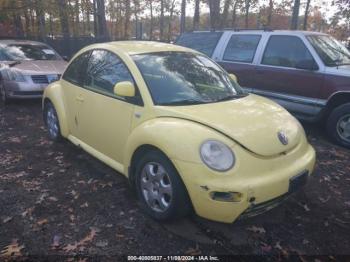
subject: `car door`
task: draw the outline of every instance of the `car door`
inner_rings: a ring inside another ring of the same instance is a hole
[[[261,34],[232,34],[228,42],[222,55],[222,60],[218,63],[228,72],[234,74],[237,76],[239,84],[246,88],[252,88],[255,82],[252,76],[255,70],[255,66],[253,62],[255,55],[257,49],[261,38]]]
[[[130,131],[135,107],[133,98],[130,99],[116,96],[113,91],[115,84],[124,81],[130,81],[135,83],[131,74],[126,66],[120,58],[115,54],[106,50],[93,50],[90,57],[87,67],[85,80],[82,88],[78,90],[78,95],[81,99],[78,108],[78,135],[79,139],[100,153],[122,164],[124,148]]]
[[[61,80],[64,98],[64,102],[67,110],[67,116],[70,133],[74,136],[77,136],[77,126],[78,110],[77,106],[79,102],[78,92],[82,86],[85,76],[87,63],[90,55],[90,51],[83,53],[74,59],[69,65],[63,75]]]
[[[283,35],[270,35],[264,51],[262,55],[260,64],[256,68],[254,91],[255,92],[273,99],[289,110],[295,113],[306,116],[315,116],[321,109],[320,101],[318,98],[322,90],[324,77],[313,57],[303,41],[299,36]]]

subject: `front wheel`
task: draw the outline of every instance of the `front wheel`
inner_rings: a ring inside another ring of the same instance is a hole
[[[174,166],[172,164],[168,158],[158,151],[152,151],[148,153],[138,161],[136,168],[136,189],[143,208],[150,216],[157,220],[171,220],[185,216],[191,211],[191,203],[184,185]]]
[[[339,144],[348,148],[350,148],[350,103],[346,103],[337,107],[333,110],[329,116],[327,123],[327,130],[329,135]]]
[[[61,135],[58,117],[57,118],[57,113],[52,103],[48,102],[47,104],[46,102],[44,113],[44,118],[48,131],[49,138],[54,141],[58,141],[62,139]]]
[[[5,88],[3,83],[0,82],[0,98],[3,105],[6,105],[8,103],[8,99]]]

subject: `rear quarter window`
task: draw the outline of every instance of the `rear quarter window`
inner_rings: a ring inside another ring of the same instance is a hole
[[[210,57],[213,53],[216,46],[222,35],[222,32],[200,32],[198,33],[185,33],[180,36],[176,42],[177,45],[179,45],[193,49],[205,54]]]

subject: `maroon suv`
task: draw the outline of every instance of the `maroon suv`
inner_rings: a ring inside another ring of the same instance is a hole
[[[329,35],[315,32],[292,31],[231,30],[233,31],[214,31],[185,33],[179,37],[177,44],[192,48],[202,52],[211,57],[230,73],[234,73],[237,77],[240,84],[250,92],[265,96],[274,100],[283,106],[299,118],[310,121],[322,121],[326,123],[328,133],[337,143],[350,148],[350,52],[346,47]]]

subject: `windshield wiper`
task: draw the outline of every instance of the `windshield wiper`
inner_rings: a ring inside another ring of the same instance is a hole
[[[218,99],[214,102],[217,102],[226,101],[239,98],[247,96],[247,94],[246,93],[242,93],[242,94],[229,95],[225,97]]]
[[[16,65],[21,64],[21,61],[10,61],[12,62],[7,64],[9,65],[7,66],[12,67]]]
[[[187,99],[183,100],[180,100],[168,102],[157,104],[162,106],[175,105],[193,105],[200,104],[211,103],[208,101],[204,101],[192,99]]]

